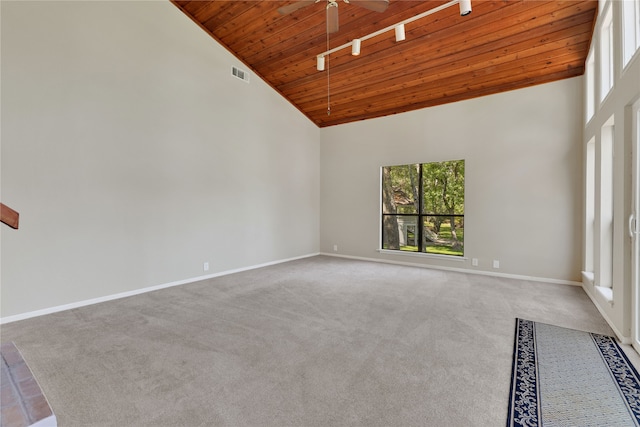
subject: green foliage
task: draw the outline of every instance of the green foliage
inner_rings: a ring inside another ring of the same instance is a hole
[[[393,189],[393,198],[392,202],[395,206],[395,211],[386,213],[418,213],[419,179],[420,167],[422,169],[423,209],[422,213],[429,214],[464,214],[464,190],[465,164],[464,160],[449,161],[395,166],[386,167],[391,183],[384,183]]]
[[[464,214],[464,181],[465,171],[464,160],[459,160],[455,161],[450,161],[422,164],[423,180],[423,213],[448,214]]]
[[[428,253],[445,255],[458,256],[463,256],[463,252],[461,249],[457,250],[449,246],[432,246],[427,248],[426,252]]]
[[[420,245],[425,252],[459,256],[463,256],[464,222],[465,160],[459,160],[383,167],[383,214],[390,214],[421,214],[423,240]],[[414,251],[420,250],[418,246],[399,246],[398,219],[390,215],[386,215],[383,222],[383,246],[395,249]],[[406,236],[407,243],[414,240],[414,234]]]
[[[450,223],[446,222],[448,223],[443,223],[440,227],[440,231],[438,234],[439,237],[446,240],[453,238]],[[464,237],[464,229],[460,227],[456,228],[456,235],[457,239],[462,241]]]
[[[450,246],[441,245],[439,246],[428,246],[426,249],[426,253],[435,254],[455,256],[463,256],[463,251],[454,249]],[[399,250],[406,251],[417,252],[418,250],[417,246],[401,246]]]
[[[391,166],[387,168],[389,172],[390,182],[389,184],[393,191],[393,200],[391,200],[395,208],[394,213],[400,213],[409,214],[418,212],[418,204],[419,164],[410,164],[412,165]]]

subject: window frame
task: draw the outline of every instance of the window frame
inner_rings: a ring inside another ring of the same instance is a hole
[[[640,0],[622,0],[620,7],[621,37],[622,47],[621,58],[623,71],[630,64],[637,55],[640,50]],[[628,46],[629,38],[631,39],[631,47]],[[632,27],[630,30],[628,27],[631,22]],[[631,12],[631,17],[627,14]],[[628,35],[632,32],[631,36]]]
[[[595,245],[596,223],[596,140],[594,136],[586,143],[586,159],[585,182],[586,187],[585,196],[585,256],[584,263],[585,271],[589,272],[593,274],[595,262]]]
[[[593,46],[587,56],[585,63],[585,82],[586,86],[585,90],[586,122],[587,124],[594,117],[596,108],[596,84],[595,61],[595,56]]]
[[[462,213],[448,213],[426,212],[424,205],[424,183],[423,166],[436,163],[440,164],[451,162],[462,162],[463,168],[466,163],[464,159],[458,159],[456,160],[448,160],[437,162],[431,162],[415,163],[381,166],[380,171],[380,226],[379,251],[382,252],[396,254],[403,254],[416,256],[439,257],[456,260],[465,260],[464,249],[464,243],[465,237],[464,226],[462,229],[462,239],[458,240],[461,244],[461,254],[447,254],[428,252],[427,247],[423,247],[424,237],[424,228],[425,220],[430,217],[461,218],[464,225],[465,210],[466,186],[466,172],[463,178],[463,186]],[[387,168],[411,166],[415,166],[419,166],[417,175],[418,191],[418,208],[416,213],[397,212],[385,213],[385,196],[384,169]],[[390,249],[384,247],[385,243],[385,217],[402,217],[415,218],[415,227],[417,234],[414,238],[414,242],[417,243],[417,250]]]
[[[614,86],[615,77],[614,58],[614,36],[615,38],[612,6],[609,0],[603,8],[602,20],[599,26],[599,81],[600,85],[599,101],[602,104],[611,92]]]
[[[614,187],[613,178],[615,135],[615,122],[612,115],[603,125],[600,130],[600,140],[596,142],[596,178],[598,183],[595,195],[597,204],[595,217],[596,223],[596,242],[597,252],[594,268],[596,286],[600,288],[612,288],[613,282],[614,223]]]

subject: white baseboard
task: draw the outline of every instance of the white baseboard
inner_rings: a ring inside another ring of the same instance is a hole
[[[632,340],[630,336],[625,335],[619,330],[615,324],[610,318],[605,310],[601,307],[601,303],[597,299],[593,289],[589,289],[586,284],[582,284],[584,292],[588,295],[592,302],[598,310],[609,326],[613,331],[619,341],[623,344],[631,344]],[[607,302],[611,305],[613,305],[613,301],[611,300]],[[605,295],[603,295],[603,299],[607,299]]]
[[[320,255],[330,256],[351,259],[366,261],[392,264],[431,269],[450,271],[473,274],[514,279],[540,282],[576,286],[582,286],[582,282],[567,280],[520,275],[494,272],[490,271],[475,270],[463,268],[450,267],[434,265],[398,261],[376,258],[370,258],[330,253],[321,252]]]
[[[283,263],[319,255],[319,253],[313,253],[296,257],[285,259],[229,270],[172,282],[105,296],[96,298],[38,310],[0,318],[0,325],[31,318],[54,313],[91,305],[141,294],[167,288],[195,282],[236,273]]]

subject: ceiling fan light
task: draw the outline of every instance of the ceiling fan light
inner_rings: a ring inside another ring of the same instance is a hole
[[[460,14],[461,16],[465,16],[470,14],[472,10],[471,1],[472,0],[459,0]]]
[[[405,39],[405,29],[404,24],[401,24],[395,27],[395,36],[396,42],[404,41]]]
[[[352,44],[352,54],[353,56],[357,56],[360,55],[361,41],[360,39],[353,39]]]
[[[324,56],[317,56],[317,70],[320,71],[324,71],[325,69],[325,60]]]

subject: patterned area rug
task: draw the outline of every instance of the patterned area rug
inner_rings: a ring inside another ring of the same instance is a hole
[[[640,426],[640,376],[612,337],[569,329],[516,318],[516,327],[509,407],[507,426],[585,426]]]

